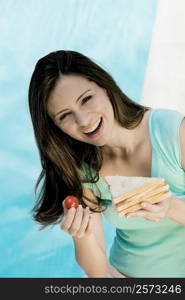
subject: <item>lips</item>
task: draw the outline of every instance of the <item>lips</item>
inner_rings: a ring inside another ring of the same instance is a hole
[[[102,116],[97,125],[96,124],[94,125],[91,131],[84,133],[84,134],[90,138],[92,138],[97,137],[100,133],[101,135],[103,119]],[[96,125],[96,127],[94,126]]]
[[[88,130],[83,132],[83,133],[88,134],[90,134],[96,130],[99,125],[101,121],[101,119],[97,121],[94,125],[95,126],[93,126]]]

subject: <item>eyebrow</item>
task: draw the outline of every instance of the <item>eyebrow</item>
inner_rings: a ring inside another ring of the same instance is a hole
[[[76,103],[78,102],[83,95],[89,91],[91,90],[89,89],[84,92],[77,98]],[[64,111],[66,111],[66,109],[62,109],[64,110],[61,110],[54,115],[55,118],[58,114],[59,114]]]

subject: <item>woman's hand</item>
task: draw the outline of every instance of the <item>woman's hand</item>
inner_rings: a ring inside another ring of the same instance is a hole
[[[61,229],[69,234],[74,237],[81,238],[90,235],[92,232],[92,225],[91,214],[89,208],[90,207],[83,208],[82,205],[79,205],[78,208],[71,207],[70,209],[67,209],[64,204],[63,200],[64,214],[62,221],[60,225]]]
[[[141,209],[136,212],[132,213],[128,213],[126,216],[127,218],[136,217],[142,217],[150,221],[154,221],[156,222],[163,218],[169,217],[168,216],[169,212],[171,208],[173,196],[171,193],[171,196],[160,202],[156,204],[152,204],[148,202],[142,202],[141,204],[143,208],[144,209]]]

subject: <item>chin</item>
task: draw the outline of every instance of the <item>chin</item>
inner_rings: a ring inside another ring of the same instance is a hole
[[[103,141],[98,142],[95,143],[93,144],[99,147],[102,147],[106,145],[107,144]]]

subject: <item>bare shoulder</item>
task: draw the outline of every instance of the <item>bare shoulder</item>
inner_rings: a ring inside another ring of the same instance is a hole
[[[185,118],[184,118],[181,124],[180,129],[180,138],[181,154],[181,163],[184,170],[185,170]]]

